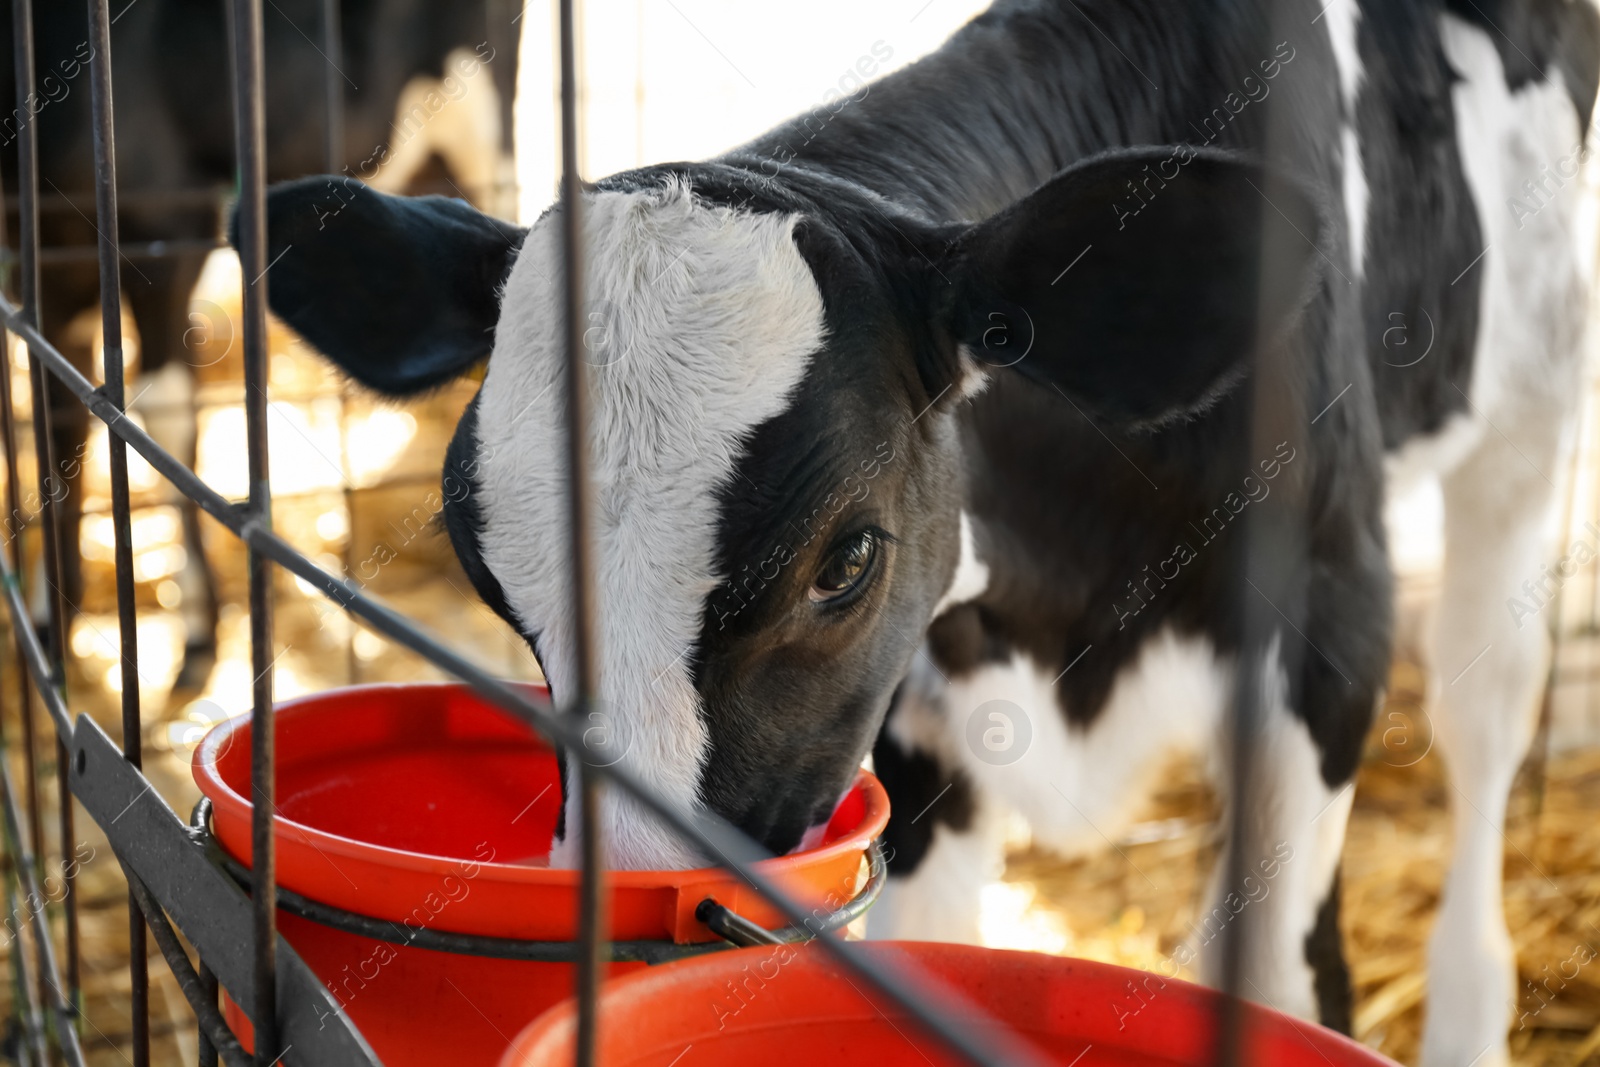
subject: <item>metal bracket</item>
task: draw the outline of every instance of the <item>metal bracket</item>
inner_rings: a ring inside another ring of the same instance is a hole
[[[125,759],[119,747],[87,716],[79,715],[73,735],[71,785],[75,795],[107,835],[115,852],[149,889],[231,996],[249,1014],[255,1004],[251,900],[207,857],[205,848],[144,776]],[[286,1054],[292,1049],[294,1063],[314,1067],[382,1067],[378,1058],[332,995],[281,935],[277,942],[278,1029]]]

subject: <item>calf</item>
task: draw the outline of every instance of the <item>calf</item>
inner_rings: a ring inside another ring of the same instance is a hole
[[[1454,776],[1456,847],[1431,945],[1426,1064],[1504,1064],[1515,965],[1500,906],[1501,831],[1508,790],[1531,733],[1547,638],[1504,602],[1541,574],[1541,524],[1578,387],[1593,238],[1577,195],[1600,51],[1595,14],[1577,3],[1209,1],[1170,6],[1139,0],[1000,0],[931,57],[716,158],[626,171],[590,187],[583,200],[602,701],[634,773],[679,804],[712,808],[781,853],[824,820],[868,751],[894,802],[892,879],[871,923],[875,935],[975,938],[979,887],[1000,870],[1002,813],[1020,812],[1043,843],[1070,850],[1115,839],[1173,749],[1207,753],[1229,783],[1228,712],[1243,685],[1259,720],[1242,854],[1221,865],[1190,957],[1216,977],[1215,928],[1249,907],[1243,991],[1280,1008],[1348,1027],[1351,992],[1338,938],[1338,864],[1355,771],[1390,658],[1391,583],[1382,516],[1385,486],[1429,470],[1442,474],[1450,548],[1437,643],[1436,735]],[[449,536],[483,599],[529,640],[560,700],[574,675],[565,532],[559,203],[527,231],[510,236],[463,204],[340,188],[336,220],[323,181],[280,187],[269,200],[272,306],[358,382],[395,397],[426,390],[491,358],[446,457]],[[625,868],[688,865],[698,857],[615,792],[602,808],[608,860]],[[571,863],[577,829],[570,809],[552,861]]]

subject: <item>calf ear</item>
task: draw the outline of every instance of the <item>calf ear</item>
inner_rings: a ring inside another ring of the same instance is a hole
[[[390,395],[407,395],[441,385],[465,372],[491,350],[501,285],[525,231],[486,216],[461,201],[439,197],[403,198],[380,193],[348,177],[315,177],[277,185],[267,193],[268,289],[270,309],[339,367],[363,385]],[[230,228],[230,239],[238,247],[237,213]]]
[[[1201,409],[1243,376],[1259,329],[1267,341],[1286,329],[1310,294],[1318,214],[1301,189],[1244,156],[1182,146],[1123,150],[1091,158],[1062,172],[1032,194],[963,234],[954,245],[952,332],[986,368],[1006,367],[1053,386],[1115,421],[1155,421]]]

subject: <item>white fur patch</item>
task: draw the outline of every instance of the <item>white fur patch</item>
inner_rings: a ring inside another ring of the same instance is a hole
[[[937,825],[923,863],[909,876],[892,878],[868,926],[871,937],[974,940],[982,885],[997,876],[1003,851],[1002,817],[1009,808],[1027,820],[1039,845],[1068,855],[1097,853],[1122,839],[1174,752],[1198,753],[1212,765],[1219,786],[1226,790],[1229,711],[1236,668],[1231,659],[1218,657],[1209,641],[1163,630],[1119,674],[1106,704],[1087,728],[1070,725],[1057,697],[1057,679],[1019,652],[1006,664],[986,666],[944,685],[928,671],[914,671],[888,729],[899,741],[956,761],[974,786],[978,817],[964,832]],[[1354,789],[1329,790],[1321,780],[1319,748],[1286,702],[1288,686],[1274,641],[1264,685],[1255,791],[1250,798],[1250,876],[1241,886],[1226,885],[1227,861],[1219,860],[1191,940],[1204,972],[1217,966],[1216,935],[1236,923],[1249,924],[1247,973],[1255,988],[1247,994],[1304,1017],[1315,1017],[1316,998],[1304,947],[1338,862]],[[1014,759],[979,750],[984,738],[969,722],[976,715],[983,730],[997,712],[1011,720],[1010,739],[1028,738]]]
[[[1044,672],[1027,656],[1017,652],[1008,663],[986,666],[948,683],[918,657],[887,728],[900,745],[930,753],[945,767],[959,767],[974,787],[974,824],[961,831],[936,825],[928,853],[910,876],[891,878],[867,925],[870,937],[978,942],[981,889],[1000,875],[1003,865],[1006,817],[1014,813],[1028,823],[1039,846],[1074,856],[1107,848],[1124,834],[1173,751],[1214,752],[1234,669],[1217,658],[1207,640],[1180,638],[1164,630],[1119,675],[1108,703],[1087,729],[1070,725],[1057,697],[1055,672]],[[992,751],[978,751],[996,713],[1011,721],[1009,741],[1019,746],[1015,758],[996,758]]]
[[[1541,420],[1548,411],[1568,408],[1576,382],[1578,345],[1583,327],[1594,233],[1584,206],[1588,198],[1581,174],[1563,177],[1556,168],[1577,154],[1583,132],[1559,71],[1511,92],[1495,45],[1486,32],[1450,15],[1440,17],[1444,51],[1461,78],[1452,91],[1463,171],[1477,207],[1486,252],[1455,284],[1478,283],[1482,298],[1471,390],[1472,404],[1500,431],[1515,441],[1521,441],[1515,422],[1520,412]]]
[[[591,386],[590,445],[601,703],[628,765],[646,784],[687,809],[694,806],[709,739],[686,662],[700,631],[704,601],[720,580],[713,568],[717,491],[729,481],[748,432],[783,410],[824,340],[822,296],[793,239],[794,217],[746,213],[696,202],[687,186],[674,183],[645,193],[601,192],[584,197],[583,238]],[[485,521],[481,555],[526,629],[534,634],[557,699],[572,690],[574,665],[567,529],[559,211],[534,225],[506,283],[496,342],[479,403],[480,503]],[[673,834],[613,789],[602,811],[606,860],[621,868],[670,868],[701,863]],[[566,838],[551,857],[556,866],[576,863],[577,808],[570,803]]]
[[[1481,442],[1486,431],[1484,423],[1467,411],[1454,414],[1435,433],[1411,438],[1394,451],[1385,456],[1385,476],[1391,494],[1402,494],[1413,490],[1427,478],[1446,474],[1455,469]]]
[[[1347,117],[1340,127],[1343,159],[1342,190],[1349,230],[1351,267],[1354,276],[1360,278],[1363,272],[1369,189],[1364,173],[1356,126],[1356,105],[1364,75],[1364,68],[1359,57],[1357,30],[1360,12],[1355,0],[1336,0],[1324,11]]]
[[[978,360],[966,344],[959,344],[957,348],[961,376],[956,384],[961,398],[972,399],[986,390],[990,384],[991,378],[985,365]]]
[[[1353,277],[1359,279],[1363,277],[1369,188],[1365,177],[1356,128],[1352,125],[1346,125],[1340,130],[1343,153],[1343,195],[1349,228],[1350,258]]]
[[[1106,847],[1128,828],[1168,757],[1175,752],[1212,752],[1233,669],[1216,658],[1209,642],[1163,632],[1147,642],[1137,658],[1120,673],[1107,704],[1087,728],[1070,725],[1058,699],[1055,680],[1024,654],[1016,653],[1008,664],[982,667],[966,677],[953,679],[944,697],[950,728],[966,772],[980,789],[1005,801],[1028,821],[1039,844],[1069,855],[1084,854]],[[996,699],[1011,702],[1026,716],[1031,737],[1025,752],[1014,762],[999,765],[986,761],[965,742],[967,719],[978,707]]]
[[[977,557],[971,519],[964,509],[960,514],[960,555],[958,564],[950,585],[934,609],[932,618],[937,618],[953,606],[970,601],[983,593],[988,587],[990,572],[988,566]]]
[[[1340,91],[1348,112],[1353,114],[1354,106],[1365,71],[1360,61],[1356,28],[1361,15],[1357,0],[1334,0],[1321,13],[1327,25],[1339,80]]]

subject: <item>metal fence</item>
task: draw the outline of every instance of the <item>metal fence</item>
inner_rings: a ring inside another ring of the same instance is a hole
[[[0,793],[9,858],[6,894],[39,903],[44,846],[34,707],[43,706],[56,747],[58,827],[63,856],[72,853],[74,798],[105,832],[127,877],[135,1064],[149,1063],[147,929],[198,1019],[201,1064],[244,1063],[377,1064],[375,1056],[326,988],[277,932],[273,824],[274,802],[272,573],[276,567],[291,573],[386,637],[452,675],[559,746],[583,752],[582,728],[596,685],[592,637],[594,613],[586,442],[585,369],[578,324],[583,320],[573,0],[559,1],[560,94],[569,486],[580,685],[556,708],[483,670],[353,584],[325,571],[274,532],[267,438],[265,151],[261,0],[230,0],[249,495],[242,505],[224,498],[126,416],[118,262],[133,250],[119,247],[109,0],[87,0],[94,53],[90,62],[105,384],[97,387],[40,333],[39,150],[34,122],[21,123],[16,198],[20,208],[18,293],[0,296],[0,319],[28,348],[37,471],[57,470],[46,385],[51,375],[108,428],[123,687],[120,744],[85,715],[73,716],[65,675],[64,552],[57,502],[45,493],[41,521],[49,623],[41,630],[32,625],[20,575],[26,570],[19,538],[0,572],[22,668],[11,673],[19,694],[26,772],[20,790],[8,760],[0,757]],[[251,709],[254,860],[245,893],[214,847],[205,847],[141,772],[141,715],[127,452],[129,447],[248,548],[253,699]],[[812,915],[754,865],[764,850],[720,818],[665,802],[621,765],[583,765],[578,778],[583,826],[580,937],[561,957],[577,962],[578,1063],[592,1064],[597,1030],[597,989],[609,950],[596,800],[603,788],[626,791],[715,863],[737,874],[799,929]],[[44,906],[27,906],[33,953],[16,950],[27,1063],[83,1065],[77,903],[69,871],[60,909],[65,925],[59,947]],[[971,1064],[1037,1063],[1026,1044],[959,998],[856,950],[842,938],[819,937],[821,947]],[[1236,709],[1234,812],[1245,811],[1256,697],[1246,684]],[[12,0],[18,100],[35,92],[32,0]],[[0,372],[0,421],[10,513],[20,514],[17,433],[9,375]],[[1290,558],[1271,549],[1283,531],[1252,529],[1247,572],[1263,588],[1277,587]],[[1245,598],[1247,650],[1240,675],[1249,677],[1271,621],[1253,598]],[[255,1053],[247,1056],[218,1008],[219,984],[253,1023]],[[1225,999],[1218,1056],[1223,1063],[1237,1059],[1239,1012]],[[324,0],[321,44],[329,56],[339,55],[337,0]],[[329,75],[329,159],[336,162],[340,87]],[[1227,979],[1239,980],[1239,937],[1231,936]],[[1282,384],[1262,380],[1257,398]]]

